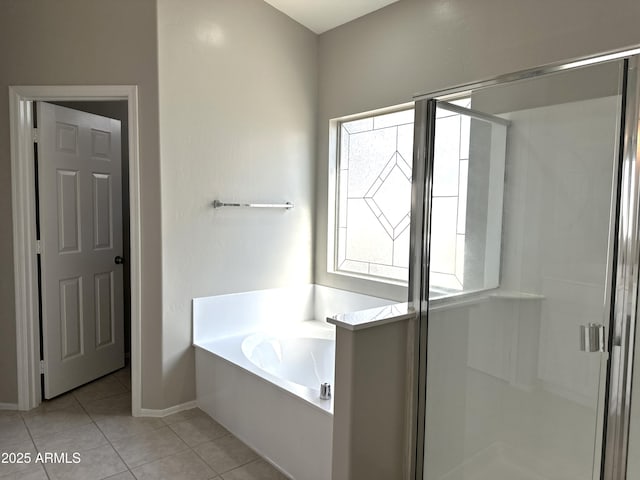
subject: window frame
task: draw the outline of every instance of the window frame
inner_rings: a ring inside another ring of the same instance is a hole
[[[329,129],[329,165],[327,213],[327,273],[370,282],[380,285],[393,285],[401,287],[409,287],[409,274],[405,281],[390,277],[341,269],[338,267],[340,230],[340,180],[341,148],[343,131],[341,126],[345,123],[410,110],[415,111],[415,102],[410,102],[390,107],[341,117],[330,120]],[[478,291],[492,290],[500,286],[500,260],[498,260],[491,276],[495,277],[492,285],[477,289],[451,289],[444,286],[430,286],[439,293],[438,297],[449,297],[463,295]],[[466,94],[439,100],[444,103],[464,110],[463,114],[493,123],[510,124],[499,117],[495,117],[476,112],[469,106],[460,106],[454,102],[468,98],[468,91]],[[414,161],[414,152],[412,152],[411,165],[413,173]],[[502,223],[500,218],[500,224],[497,231],[501,233]],[[411,179],[411,191],[415,187]],[[445,110],[457,111],[444,106]],[[504,163],[502,169],[502,178],[504,175]],[[501,208],[505,209],[501,198]],[[415,136],[412,143],[415,148]],[[415,126],[415,114],[413,123]]]

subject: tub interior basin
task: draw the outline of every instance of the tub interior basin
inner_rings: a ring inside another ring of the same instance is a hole
[[[264,333],[255,333],[245,338],[242,342],[242,351],[249,361],[262,370],[277,377],[318,391],[322,383],[334,383],[335,343],[333,339],[299,336],[289,337]]]

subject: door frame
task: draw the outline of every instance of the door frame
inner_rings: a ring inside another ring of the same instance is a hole
[[[409,441],[412,456],[409,466],[409,479],[423,480],[427,371],[429,256],[430,229],[433,147],[430,140],[435,128],[435,99],[472,90],[529,79],[549,74],[617,60],[625,60],[627,75],[621,94],[625,109],[619,134],[617,168],[614,177],[614,187],[617,193],[618,210],[613,212],[613,226],[618,248],[609,247],[607,281],[610,316],[607,344],[609,359],[605,382],[606,394],[601,414],[602,428],[597,432],[601,463],[596,469],[599,480],[622,480],[626,479],[630,421],[632,402],[631,395],[637,320],[639,316],[640,293],[638,285],[640,257],[640,170],[636,167],[640,155],[640,47],[636,46],[516,72],[433,92],[414,95],[416,114],[415,118],[412,193],[412,212],[409,291],[409,302],[417,307],[418,315],[412,346],[415,353],[413,361],[413,396],[410,407],[413,421]]]
[[[128,105],[129,167],[130,274],[130,286],[132,413],[134,417],[142,414],[141,401],[141,236],[140,213],[139,136],[138,86],[133,85],[74,85],[70,86],[9,86],[12,201],[17,363],[18,410],[27,410],[37,407],[41,402],[40,363],[40,336],[38,302],[39,291],[37,273],[36,246],[35,174],[33,148],[33,101],[111,101],[126,100]]]

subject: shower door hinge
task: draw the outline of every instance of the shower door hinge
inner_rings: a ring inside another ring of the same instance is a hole
[[[39,141],[39,132],[38,128],[33,128],[32,131],[32,140],[34,143],[38,143]]]
[[[41,253],[41,242],[40,240],[36,240],[36,254],[40,255]]]
[[[580,350],[587,352],[605,352],[605,330],[604,325],[591,323],[587,325],[580,325]]]
[[[45,372],[45,365],[44,360],[40,360],[39,365],[39,370],[40,374],[44,374]]]

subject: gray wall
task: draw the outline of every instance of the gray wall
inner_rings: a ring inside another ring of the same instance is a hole
[[[317,161],[316,274],[317,283],[373,294],[389,296],[390,289],[366,281],[326,273],[328,137],[330,119],[407,102],[417,93],[423,93],[565,59],[640,44],[640,3],[635,0],[614,0],[604,3],[599,0],[544,0],[533,2],[502,0],[467,1],[463,0],[403,0],[321,35],[319,44],[318,153]],[[394,296],[400,300],[406,298],[406,290],[396,289]]]
[[[107,2],[96,0],[0,0],[0,122],[0,223],[5,227],[0,235],[0,368],[0,403],[17,403],[13,261],[11,195],[11,178],[7,90],[9,85],[131,84],[139,85],[142,260],[142,403],[144,408],[163,408],[161,360],[161,305],[160,184],[158,118],[158,95],[156,2],[152,0],[114,0]]]
[[[190,0],[186,2],[160,0],[158,4],[159,30],[160,116],[162,171],[163,307],[163,365],[166,406],[193,400],[195,396],[194,352],[191,346],[191,298],[312,282],[316,90],[317,36],[260,0]],[[241,202],[293,202],[295,207],[292,211],[230,208],[215,210],[210,206],[214,199]]]

